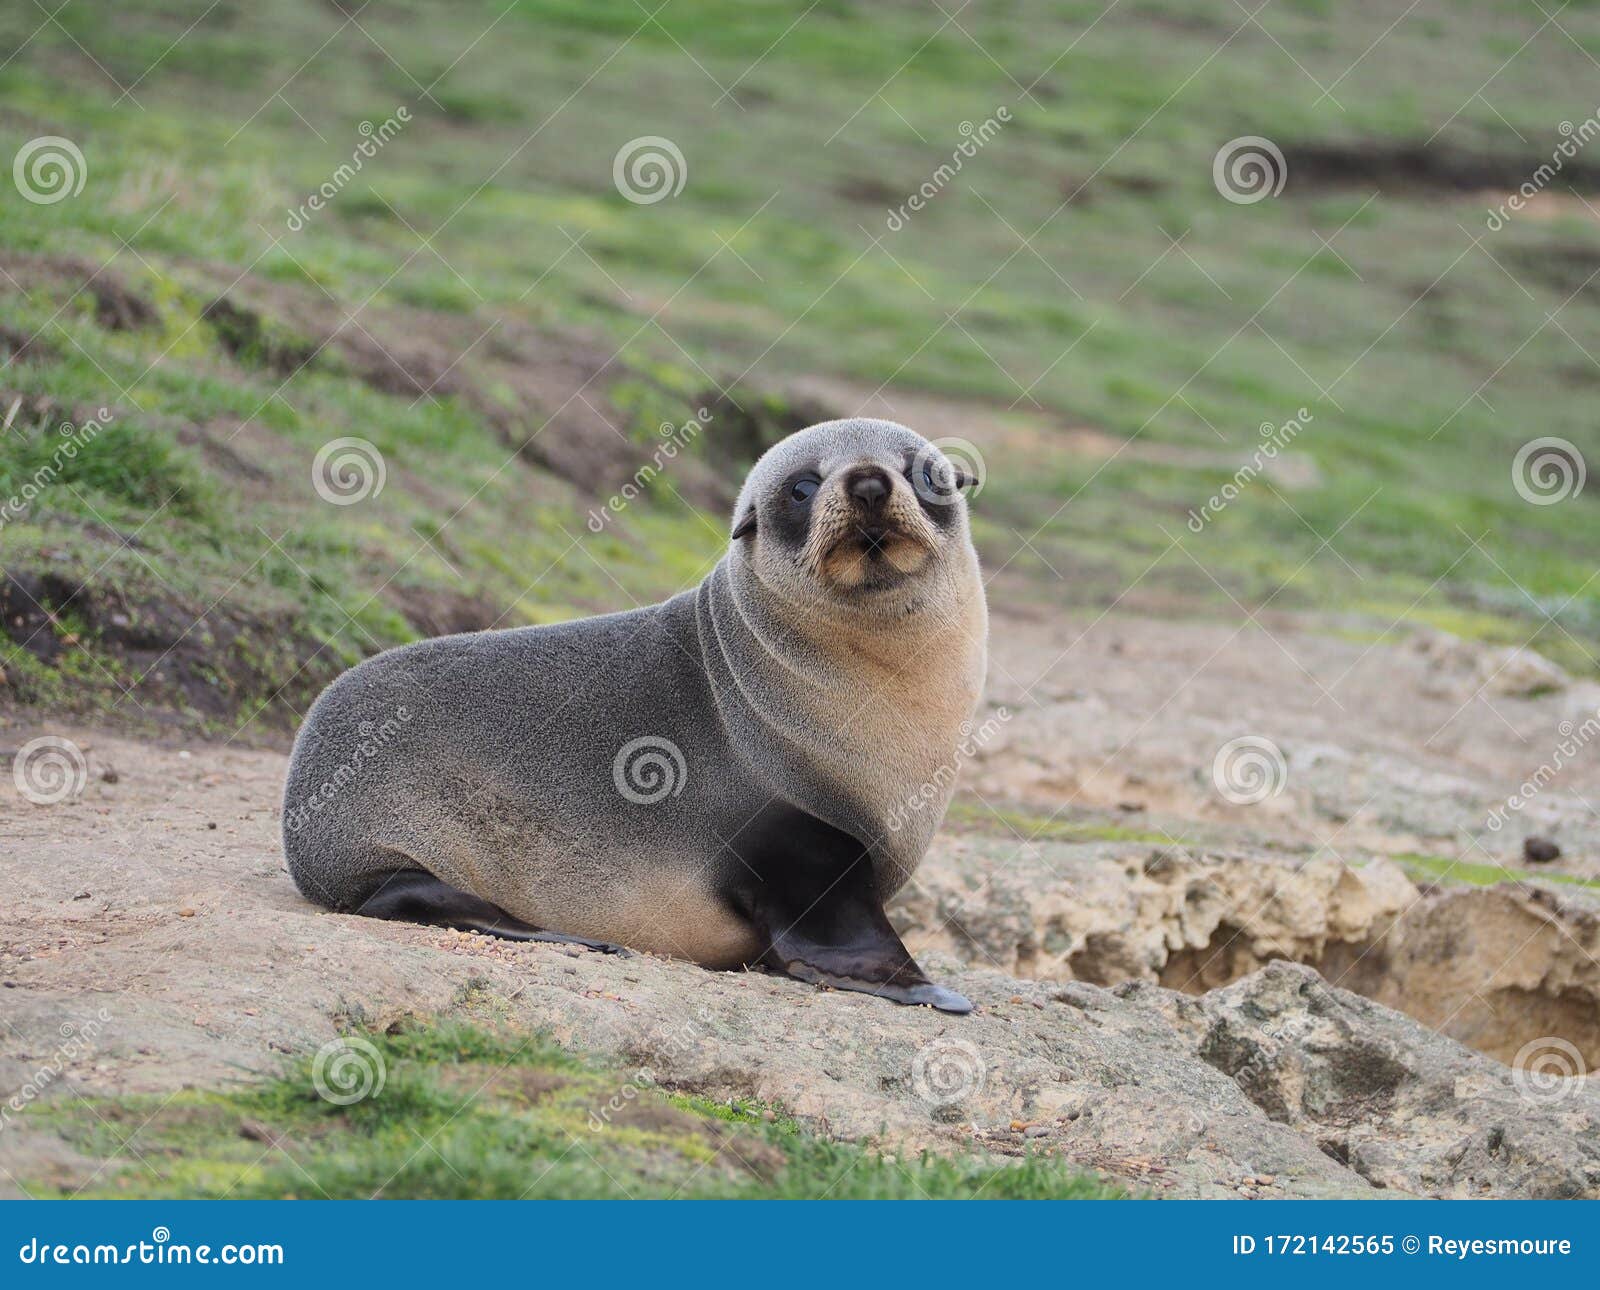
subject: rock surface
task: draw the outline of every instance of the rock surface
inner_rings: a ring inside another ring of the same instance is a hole
[[[961,1019],[758,974],[716,974],[649,956],[623,959],[327,914],[301,900],[283,870],[276,817],[285,758],[234,743],[177,748],[69,730],[8,726],[0,748],[46,733],[73,737],[86,757],[82,792],[54,807],[24,803],[0,782],[0,1103],[213,1086],[276,1069],[351,1025],[451,1013],[550,1031],[558,1039],[685,1090],[781,1102],[817,1131],[911,1149],[1049,1152],[1162,1196],[1600,1195],[1599,1093],[1581,1075],[1600,1061],[1600,909],[1592,890],[1549,882],[1451,885],[1453,864],[1518,863],[1521,837],[1537,830],[1563,849],[1541,872],[1570,879],[1600,875],[1599,827],[1585,804],[1600,795],[1600,762],[1577,755],[1496,835],[1482,823],[1595,705],[1584,681],[1514,697],[1483,684],[1475,650],[1449,665],[1449,693],[1426,692],[1441,664],[1419,651],[1255,628],[1246,649],[1225,626],[1101,619],[1064,633],[1060,621],[1008,619],[997,626],[991,696],[1013,714],[962,771],[966,803],[892,913],[927,966],[979,1004]],[[46,1177],[74,1186],[139,1164],[138,1128],[111,1160],[88,1160],[22,1118],[0,1128],[0,1193]],[[1244,734],[1268,737],[1282,750],[1281,791],[1251,806],[1221,799],[1212,772],[1219,746]]]

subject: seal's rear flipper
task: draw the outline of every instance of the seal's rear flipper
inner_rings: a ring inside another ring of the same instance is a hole
[[[930,982],[890,924],[875,889],[870,861],[864,855],[818,894],[808,891],[806,884],[794,886],[772,881],[774,874],[752,894],[752,917],[766,948],[760,963],[803,981],[882,996],[906,1005],[927,1005],[950,1013],[970,1013],[974,1005],[961,994]]]
[[[453,887],[421,869],[407,869],[388,875],[380,887],[353,911],[362,916],[484,933],[511,940],[574,944],[605,953],[628,954],[625,948],[606,942],[539,929],[512,916],[490,902]]]

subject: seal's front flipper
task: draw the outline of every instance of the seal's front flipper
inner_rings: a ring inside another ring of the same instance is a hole
[[[627,956],[630,951],[611,943],[539,929],[512,916],[490,902],[444,883],[435,876],[417,868],[388,874],[381,886],[352,911],[362,916],[470,931],[478,931],[508,940],[573,944],[601,952]]]
[[[771,880],[753,892],[753,920],[766,947],[760,963],[806,982],[882,996],[906,1005],[925,1005],[957,1014],[971,1013],[974,1005],[959,993],[930,982],[890,924],[874,886],[871,862],[863,855],[832,883],[813,893],[808,884],[786,885]]]

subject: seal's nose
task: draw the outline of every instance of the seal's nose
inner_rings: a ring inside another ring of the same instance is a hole
[[[890,485],[888,477],[882,470],[875,467],[866,467],[853,472],[847,482],[847,491],[857,504],[870,511],[881,510],[889,494]]]

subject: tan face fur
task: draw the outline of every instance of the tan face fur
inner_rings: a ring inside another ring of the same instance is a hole
[[[817,621],[848,631],[852,626],[880,625],[886,620],[958,618],[977,576],[966,520],[966,504],[952,467],[937,448],[905,428],[885,421],[830,422],[796,434],[773,448],[753,469],[735,511],[736,546],[766,589]],[[869,476],[880,488],[869,504],[853,492]],[[811,490],[803,499],[794,495],[797,486]]]

